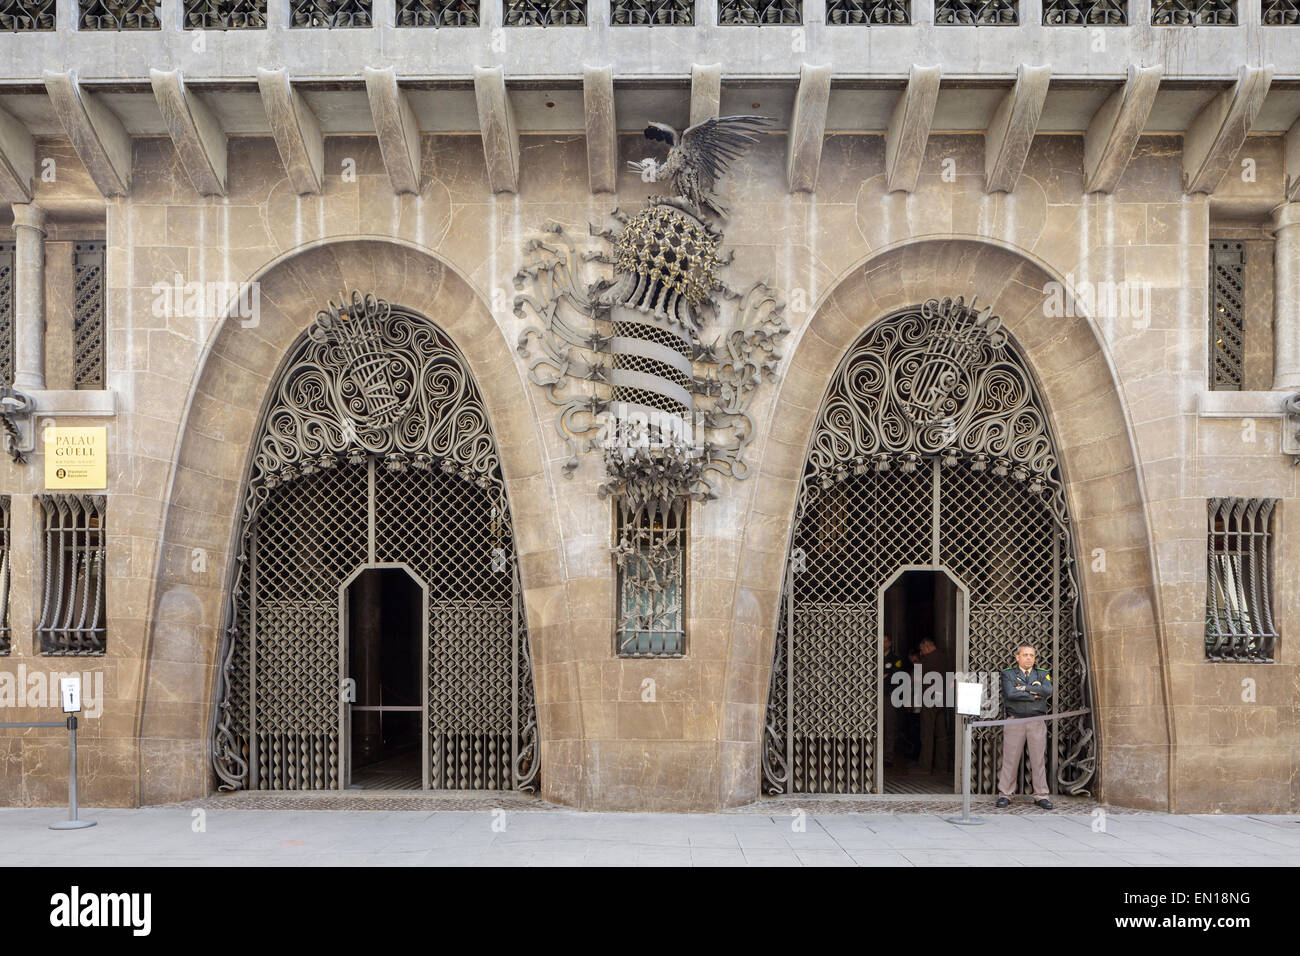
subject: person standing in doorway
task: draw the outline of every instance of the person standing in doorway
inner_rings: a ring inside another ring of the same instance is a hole
[[[998,781],[997,807],[1007,807],[1016,785],[1022,754],[1028,750],[1036,806],[1052,810],[1045,768],[1045,753],[1047,732],[1045,719],[1030,722],[1009,724],[1004,726],[1002,761]],[[1036,651],[1031,643],[1023,642],[1017,648],[1016,665],[1001,672],[1001,686],[1006,718],[1032,717],[1047,714],[1053,690],[1050,673],[1035,667]]]
[[[950,738],[944,697],[951,665],[947,656],[931,638],[923,638],[918,647],[918,654],[914,656],[915,662],[920,664],[922,672],[922,705],[920,718],[921,734],[921,747],[916,773],[928,775],[950,767],[948,745]],[[932,672],[940,675],[940,697],[937,703],[924,693],[924,688],[932,685],[932,681],[927,679]]]
[[[882,707],[883,719],[882,736],[883,763],[886,769],[893,769],[896,765],[898,710],[895,693],[898,682],[894,675],[904,673],[902,658],[894,653],[892,640],[889,634],[884,634],[883,639],[883,647],[882,678],[879,692],[883,695]]]

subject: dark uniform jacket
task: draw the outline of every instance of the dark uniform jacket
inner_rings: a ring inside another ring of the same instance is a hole
[[[1053,692],[1050,674],[1044,670],[1034,667],[1027,676],[1018,665],[1001,671],[1001,690],[1007,717],[1024,717],[1047,714],[1049,706],[1049,699]]]

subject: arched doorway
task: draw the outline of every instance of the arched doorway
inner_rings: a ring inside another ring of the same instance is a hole
[[[1027,638],[1039,647],[1039,661],[1056,675],[1055,712],[1091,706],[1091,692],[1082,604],[1064,482],[1046,409],[1026,362],[991,311],[946,298],[899,310],[877,323],[854,343],[833,377],[813,430],[798,495],[775,646],[764,733],[763,770],[765,792],[862,793],[878,790],[882,766],[880,724],[882,665],[877,638],[882,632],[882,587],[907,567],[943,568],[969,591],[964,668],[981,676],[996,695],[995,674],[1011,663],[1015,642]],[[1053,789],[1076,793],[1089,784],[1095,763],[1092,715],[1052,722],[1048,755]],[[991,793],[1000,757],[1000,735],[995,729],[976,731],[972,789]]]
[[[539,768],[535,698],[511,519],[495,443],[482,399],[461,353],[444,333],[418,313],[355,292],[349,301],[323,309],[290,350],[267,396],[247,476],[222,649],[212,736],[213,765],[223,789],[340,789],[346,785],[358,716],[357,677],[346,637],[356,624],[348,601],[362,599],[355,586],[379,588],[372,598],[409,632],[414,614],[399,607],[411,592],[365,572],[401,566],[421,589],[420,678],[400,685],[419,694],[419,715],[422,787],[441,789],[536,789]]]

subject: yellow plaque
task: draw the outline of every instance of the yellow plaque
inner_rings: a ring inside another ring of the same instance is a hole
[[[45,429],[45,485],[47,489],[104,490],[107,485],[107,428],[103,426],[91,427],[63,427],[51,426]]]

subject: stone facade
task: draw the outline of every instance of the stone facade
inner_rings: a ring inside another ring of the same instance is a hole
[[[58,424],[109,424],[107,655],[78,659],[40,657],[31,636],[40,601],[39,536],[32,496],[43,490],[40,451],[26,467],[0,460],[0,487],[13,498],[13,649],[0,668],[32,672],[103,670],[106,704],[80,735],[83,802],[133,807],[204,795],[214,785],[207,753],[216,662],[241,488],[264,397],[288,348],[327,301],[356,288],[425,314],[463,350],[491,414],[515,522],[542,732],[543,797],[583,809],[706,810],[759,799],[759,751],[784,563],[810,428],[839,359],[878,317],[936,296],[974,296],[994,308],[1027,356],[1052,414],[1076,527],[1097,706],[1099,798],[1116,804],[1188,812],[1296,812],[1300,807],[1300,667],[1291,637],[1300,627],[1300,536],[1289,526],[1300,499],[1272,381],[1272,239],[1259,216],[1222,218],[1212,197],[1185,193],[1180,138],[1144,135],[1113,194],[1085,194],[1083,136],[1036,136],[1012,192],[987,194],[983,135],[930,134],[913,192],[888,192],[883,135],[826,135],[812,194],[787,192],[787,135],[774,133],[736,164],[725,184],[733,287],[764,279],[785,296],[790,327],[776,381],[757,392],[751,478],[717,482],[717,500],[689,506],[689,653],[684,659],[626,660],[613,656],[615,567],[610,557],[612,507],[595,493],[605,477],[598,456],[586,456],[570,479],[552,405],[530,383],[515,344],[526,322],[511,311],[525,244],[555,220],[577,236],[616,207],[635,208],[651,191],[625,164],[648,153],[640,136],[620,135],[616,194],[590,194],[585,136],[521,136],[517,194],[494,193],[478,137],[425,135],[417,195],[396,195],[374,137],[327,136],[320,194],[298,195],[271,138],[231,137],[226,197],[199,197],[167,139],[134,138],[130,195],[104,200],[65,140],[39,139],[36,157],[58,159],[58,182],[36,182],[33,203],[48,210],[48,239],[107,237],[107,384],[116,405],[107,416],[70,405]],[[1213,496],[1280,497],[1273,604],[1281,638],[1273,665],[1205,661],[1206,498]],[[1249,240],[1247,392],[1207,396],[1207,242],[1223,236]],[[64,737],[59,731],[0,731],[0,805],[57,804],[65,798]],[[157,282],[190,281],[257,284],[258,319],[158,309]],[[1149,290],[1149,314],[1045,314],[1049,283],[1122,282]],[[1256,160],[1256,182],[1229,186],[1248,209],[1283,202],[1283,137],[1249,137],[1238,156]],[[47,294],[47,389],[67,388],[67,307]],[[49,719],[49,710],[6,708],[5,720]],[[642,701],[644,678],[657,682],[657,701]],[[47,282],[61,270],[48,245]]]

